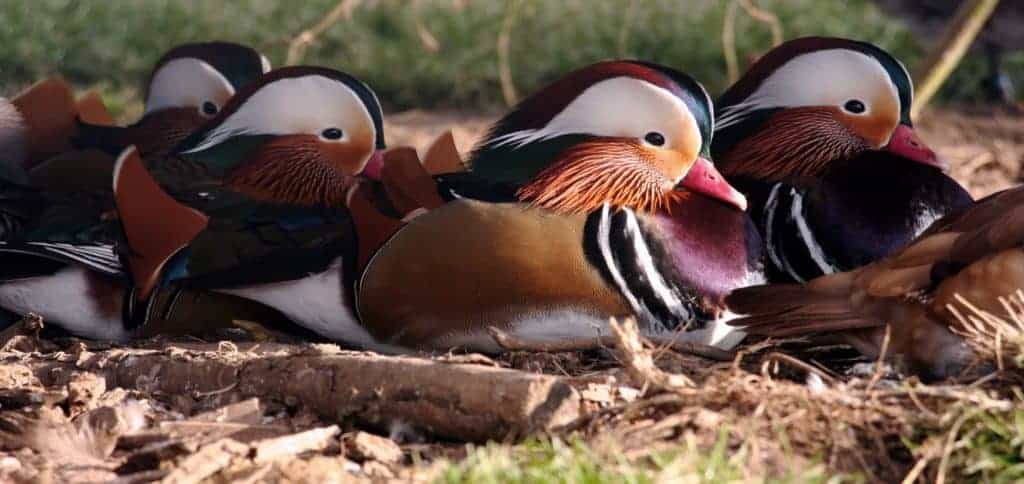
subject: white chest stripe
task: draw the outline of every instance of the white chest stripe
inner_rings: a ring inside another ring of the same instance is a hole
[[[610,207],[607,203],[602,206],[600,216],[597,234],[598,240],[598,246],[602,257],[609,272],[624,298],[626,298],[631,308],[636,308],[640,307],[637,299],[632,293],[617,266],[615,263],[609,240],[610,239],[611,221]]]
[[[824,274],[831,274],[836,272],[836,268],[829,264],[826,257],[823,249],[817,241],[806,220],[803,214],[803,195],[794,190],[790,215],[797,225],[800,237],[807,249],[810,256],[813,261]]]
[[[654,264],[653,258],[644,239],[634,212],[626,210],[628,230],[633,233],[633,248],[641,268],[651,287],[660,299],[670,308],[677,312],[684,308],[683,304],[678,295],[667,283]]]
[[[782,184],[775,184],[772,189],[765,205],[765,242],[769,258],[775,266],[784,270],[792,277],[796,280],[801,283],[805,282],[799,275],[792,271],[779,255],[775,245],[773,235],[775,218],[775,214],[778,204],[778,194]]]

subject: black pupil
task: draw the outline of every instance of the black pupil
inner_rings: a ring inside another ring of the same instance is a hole
[[[659,133],[655,132],[650,132],[645,135],[645,141],[650,144],[656,146],[661,146],[665,143],[665,139],[663,135]]]
[[[322,136],[326,139],[336,140],[342,138],[342,131],[337,128],[329,128],[322,131]]]
[[[217,113],[218,109],[216,105],[213,102],[207,101],[202,104],[203,113],[209,115],[213,115]]]
[[[863,113],[865,110],[865,106],[861,101],[857,100],[849,100],[845,105],[845,109],[850,112],[855,113]]]

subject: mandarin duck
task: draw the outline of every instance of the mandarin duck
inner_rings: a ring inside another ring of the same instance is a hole
[[[165,157],[193,131],[215,116],[242,87],[254,81],[271,69],[269,60],[254,49],[230,42],[202,42],[183,44],[173,48],[159,59],[150,73],[145,92],[145,104],[143,116],[133,124],[123,127],[93,124],[83,120],[79,122],[79,134],[74,141],[79,148],[96,148],[115,156],[129,145],[135,145],[144,158]]]
[[[712,155],[729,181],[750,198],[750,214],[761,230],[769,261],[769,279],[781,282],[803,282],[823,274],[845,271],[872,262],[904,246],[939,217],[972,202],[968,192],[943,172],[948,166],[915,135],[909,115],[913,89],[909,75],[901,63],[886,52],[870,44],[838,38],[808,37],[786,42],[759,59],[746,74],[720,97]]]
[[[169,298],[154,292],[157,280],[140,278],[141,271],[161,269],[179,247],[176,230],[194,233],[200,209],[215,213],[226,210],[238,216],[261,242],[289,244],[308,231],[312,218],[279,221],[257,213],[249,218],[243,202],[254,201],[271,206],[317,207],[344,219],[345,193],[355,176],[378,157],[384,145],[381,108],[375,94],[361,81],[333,69],[297,66],[274,70],[239,91],[212,120],[181,143],[174,155],[147,167],[133,146],[123,151],[114,167],[114,193],[80,193],[50,198],[43,215],[20,237],[0,244],[0,307],[16,313],[39,312],[45,319],[81,336],[105,339],[127,339],[149,318],[176,319],[178,296]],[[171,193],[179,199],[132,198],[138,205],[121,201],[143,188]],[[217,253],[231,261],[249,255],[247,246],[222,246]],[[268,269],[304,270],[301,260],[280,258]],[[154,299],[160,299],[163,310],[154,315]],[[116,205],[117,217],[110,218],[105,210]],[[167,207],[181,208],[181,212],[165,213]],[[146,284],[132,286],[133,276]],[[155,267],[145,265],[152,260],[159,261]],[[127,230],[129,245],[122,245]],[[152,187],[135,179],[152,181]],[[138,169],[125,171],[123,165]]]
[[[739,289],[727,297],[728,307],[746,316],[730,322],[754,334],[783,337],[802,336],[850,344],[869,358],[878,358],[885,343],[887,327],[890,334],[886,356],[895,360],[905,370],[931,380],[959,376],[974,361],[975,355],[963,337],[971,333],[957,312],[983,311],[997,317],[1008,318],[1010,308],[1004,301],[1024,286],[1024,189],[1017,187],[994,194],[942,218],[904,249],[860,269],[822,276],[803,284],[776,284]]]
[[[193,218],[195,227],[158,238],[185,242],[177,250],[143,250],[154,216],[136,219],[121,212],[137,287],[158,279],[250,298],[280,310],[298,324],[334,340],[377,351],[445,350],[457,347],[489,352],[500,350],[486,330],[490,324],[527,337],[560,339],[598,335],[610,316],[638,316],[652,332],[686,326],[685,340],[731,347],[741,337],[724,324],[722,300],[730,290],[763,280],[757,232],[744,213],[745,199],[721,178],[707,158],[713,123],[711,101],[702,87],[685,74],[658,65],[614,60],[575,71],[527,99],[495,125],[470,159],[471,171],[426,180],[430,190],[410,190],[411,197],[392,197],[382,203],[394,211],[411,200],[433,205],[401,227],[363,264],[360,260],[361,224],[319,207],[248,202],[248,212],[217,210],[194,211],[163,193],[130,158],[120,169],[118,207],[166,203],[163,219]],[[217,256],[226,250],[236,258]]]

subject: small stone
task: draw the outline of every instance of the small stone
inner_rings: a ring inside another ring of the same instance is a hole
[[[404,457],[404,453],[396,443],[389,439],[368,433],[359,431],[348,435],[344,438],[346,454],[358,461],[377,461],[389,464],[395,464],[400,462]]]

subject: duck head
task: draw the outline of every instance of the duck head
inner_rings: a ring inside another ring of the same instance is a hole
[[[738,176],[770,181],[800,182],[821,176],[833,161],[851,159],[864,152],[874,150],[887,151],[913,161],[944,170],[949,168],[916,134],[909,116],[914,87],[904,65],[883,50],[867,43],[838,38],[808,37],[789,41],[772,50],[755,63],[745,75],[722,95],[718,103],[718,122],[712,151],[723,172],[730,177]]]
[[[708,159],[714,121],[711,100],[702,86],[687,75],[663,66],[635,61],[609,61],[594,64],[571,73],[542,89],[523,101],[493,127],[471,156],[470,164],[474,174],[491,182],[510,187],[519,200],[552,210],[568,213],[589,212],[605,204],[647,212],[668,208],[676,198],[683,197],[687,191],[701,193],[745,210],[746,200],[724,180]]]
[[[239,89],[255,80],[270,70],[271,66],[267,58],[249,47],[227,42],[186,43],[170,50],[159,59],[150,75],[147,85],[144,118],[162,117],[182,119],[181,124],[194,128],[216,115]]]
[[[78,132],[73,144],[80,148],[96,148],[116,155],[129,145],[135,145],[143,157],[150,159],[164,157],[193,131],[217,115],[241,87],[255,80],[271,69],[267,58],[251,48],[228,42],[185,43],[168,52],[156,63],[146,87],[144,116],[128,127],[120,127],[92,124],[79,119]]]
[[[260,200],[311,206],[341,206],[354,177],[379,165],[381,151],[385,147],[381,107],[375,94],[366,84],[344,73],[327,68],[296,66],[274,70],[239,91],[216,116],[182,142],[176,150],[177,155],[211,171],[230,188]]]

